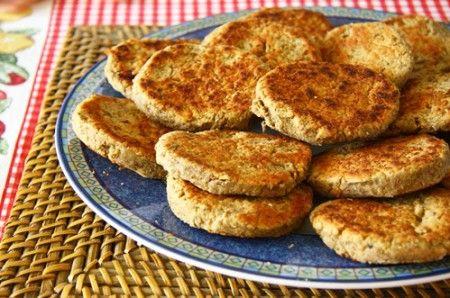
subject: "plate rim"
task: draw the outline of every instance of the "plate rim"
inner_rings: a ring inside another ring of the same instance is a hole
[[[252,272],[242,268],[237,268],[218,263],[213,263],[209,260],[199,258],[186,252],[182,252],[173,247],[169,247],[162,243],[152,239],[121,222],[90,196],[76,178],[70,166],[63,149],[63,143],[62,128],[64,124],[64,115],[68,112],[67,107],[74,94],[83,84],[87,77],[105,63],[106,57],[93,65],[73,86],[66,95],[59,111],[54,135],[57,157],[62,170],[69,183],[81,199],[97,214],[108,223],[122,233],[141,244],[150,248],[164,255],[200,268],[239,278],[249,279],[254,281],[298,287],[307,287],[329,289],[358,289],[395,287],[435,281],[450,278],[450,268],[446,268],[448,272],[423,274],[419,277],[393,277],[385,279],[372,279],[355,281],[339,280],[320,281],[304,279],[297,277],[279,277],[259,272]],[[355,18],[374,19],[374,14],[379,18],[384,18],[395,14],[375,10],[332,7],[306,7],[310,9],[323,12],[328,16]],[[247,13],[250,11],[241,11],[217,15],[191,21],[165,28],[146,36],[155,38],[170,34],[174,34],[198,23],[206,22],[220,23],[222,18],[236,17]],[[313,268],[321,268],[318,266],[309,266]],[[372,14],[370,17],[364,14]],[[225,254],[232,255],[230,252]],[[332,14],[334,11],[337,15]]]

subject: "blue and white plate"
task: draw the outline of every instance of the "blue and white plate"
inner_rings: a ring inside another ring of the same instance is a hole
[[[140,243],[156,251],[178,260],[209,270],[240,278],[245,278],[257,281],[302,287],[325,288],[368,288],[402,286],[450,278],[450,257],[438,262],[415,265],[387,266],[375,266],[354,262],[340,257],[324,245],[318,236],[314,234],[307,223],[295,233],[285,237],[273,239],[241,239],[210,234],[190,227],[180,221],[171,213],[166,200],[165,184],[157,180],[145,179],[131,171],[119,168],[86,148],[76,137],[69,120],[75,106],[92,93],[119,96],[106,81],[103,72],[105,61],[103,60],[91,68],[89,72],[79,80],[65,100],[59,115],[56,131],[56,141],[58,157],[62,168],[68,180],[77,193],[85,202],[91,208],[107,222],[123,233]],[[215,16],[174,26],[150,35],[156,38],[202,38],[216,26],[248,13],[241,12]],[[338,8],[315,8],[327,15],[334,25],[379,20],[391,15],[375,11]]]

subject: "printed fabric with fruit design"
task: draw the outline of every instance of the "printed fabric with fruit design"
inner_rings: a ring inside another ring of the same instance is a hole
[[[19,85],[25,82],[29,77],[29,73],[25,68],[21,66],[16,53],[33,46],[34,42],[31,37],[36,31],[32,29],[9,31],[4,31],[0,29],[0,114],[4,113],[12,102],[7,93],[7,89],[11,86]],[[6,130],[6,126],[4,122],[0,120],[0,154],[4,155],[7,154],[8,148],[8,141],[3,137]]]

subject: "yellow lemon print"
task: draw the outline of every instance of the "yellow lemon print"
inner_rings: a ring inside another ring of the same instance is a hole
[[[0,21],[14,21],[22,18],[31,14],[32,10],[31,8],[27,7],[23,8],[19,9],[21,10],[13,11],[0,11]]]
[[[4,53],[9,54],[14,53],[32,46],[33,44],[33,40],[29,37],[25,35],[16,33],[9,33],[1,32],[0,30],[0,53]]]

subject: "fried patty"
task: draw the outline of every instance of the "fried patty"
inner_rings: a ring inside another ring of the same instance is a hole
[[[154,53],[168,46],[177,44],[192,43],[199,43],[195,40],[169,40],[145,38],[143,39],[136,39],[129,39],[117,45],[112,47],[106,51],[107,57],[107,62],[105,66],[105,76],[114,89],[121,93],[126,97],[130,97],[132,82],[139,70]]]
[[[415,69],[432,66],[442,60],[450,58],[450,32],[444,24],[436,22],[426,17],[417,15],[404,15],[387,19],[383,22],[399,30],[412,49],[412,53],[415,59]]]
[[[300,62],[279,67],[271,71],[259,80],[256,89],[256,98],[253,102],[251,108],[254,114],[263,118],[268,126],[294,138],[316,145],[329,144],[371,138],[375,137],[384,131],[397,115],[399,104],[399,92],[394,84],[383,76],[363,66],[320,62],[311,63]]]
[[[310,210],[312,205],[312,190],[307,186],[298,186],[285,196],[272,198],[262,197],[232,196],[212,194],[200,189],[188,182],[168,175],[167,182],[167,194],[169,206],[176,217],[193,227],[202,229],[212,233],[228,236],[245,237],[274,237],[286,235],[299,226]]]
[[[319,48],[327,32],[333,28],[331,24],[326,17],[322,13],[304,9],[292,8],[266,8],[254,12],[244,17],[245,20],[249,19],[258,20],[258,22],[276,23],[284,27],[293,35],[297,37],[302,37],[307,39]]]
[[[165,172],[162,167],[156,164],[154,147],[156,142],[160,136],[169,131],[169,129],[147,118],[143,113],[139,111],[131,100],[127,99],[121,99],[99,95],[92,95],[77,106],[72,116],[72,122],[73,128],[78,138],[89,148],[100,155],[107,158],[112,162],[121,166],[132,170],[145,177],[161,179],[165,177]]]
[[[446,142],[433,136],[423,134],[404,137],[393,138],[375,142],[359,147],[338,149],[316,156],[313,160],[308,180],[316,192],[329,197],[391,197],[419,190],[431,186],[440,182],[447,172],[449,164],[450,152]]]
[[[191,131],[222,128],[246,128],[251,115],[249,108],[254,95],[254,88],[259,77],[267,71],[262,61],[254,55],[229,46],[206,47],[192,44],[183,44],[168,47],[154,54],[140,70],[134,81],[132,98],[140,109],[151,118],[169,127]]]
[[[204,40],[202,44],[206,46],[225,45],[234,46],[243,50],[254,54],[259,57],[272,68],[280,65],[297,61],[321,61],[319,48],[318,48],[305,38],[296,36],[291,33],[288,27],[282,25],[278,22],[273,22],[266,20],[255,18],[238,20],[227,23],[217,28],[208,35]]]
[[[387,133],[394,135],[425,132],[432,133],[440,131],[450,131],[450,62],[445,68],[440,65],[434,65],[429,68],[424,68],[408,81],[402,90],[400,100],[400,107],[398,117],[392,124]]]
[[[357,64],[365,66],[373,70],[384,74],[398,86],[401,87],[411,74],[414,63],[413,55],[410,47],[399,31],[383,23],[375,22],[371,23],[356,23],[344,25],[333,29],[327,33],[322,51],[323,57],[326,61],[337,63],[342,63]]]
[[[407,196],[385,201],[362,199],[341,199],[329,201],[315,208],[310,216],[313,227],[327,246],[334,250],[337,254],[356,261],[377,264],[419,263],[439,260],[450,254],[450,190],[439,188],[434,188],[421,192],[417,192]]]
[[[278,136],[248,132],[226,131],[213,130],[195,133],[180,131],[175,131],[162,136],[156,145],[157,159],[158,164],[162,165],[172,176],[186,180],[206,191],[217,194],[238,194],[252,196],[279,196],[286,195],[299,183],[305,179],[311,156],[311,151],[308,145],[298,141]]]

